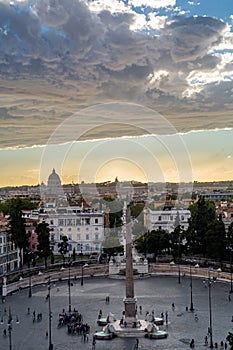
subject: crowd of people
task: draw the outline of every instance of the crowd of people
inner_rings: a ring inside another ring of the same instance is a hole
[[[63,309],[62,313],[60,314],[59,315],[58,327],[65,326],[67,326],[67,330],[68,334],[74,334],[81,335],[84,342],[88,340],[88,335],[90,332],[90,326],[86,323],[83,322],[83,317],[81,313],[79,313],[75,308],[73,312],[67,312]]]

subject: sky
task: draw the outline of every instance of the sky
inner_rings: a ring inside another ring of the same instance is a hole
[[[54,167],[64,183],[114,180],[117,175],[119,180],[160,181],[216,181],[233,179],[233,120],[232,116],[233,108],[233,4],[232,0],[202,0],[198,1],[168,0],[46,0],[16,1],[0,0],[0,159],[1,165],[0,186],[35,185],[46,180]]]

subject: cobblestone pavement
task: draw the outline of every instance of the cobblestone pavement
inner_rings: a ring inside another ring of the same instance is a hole
[[[205,349],[204,341],[209,325],[209,307],[208,288],[203,283],[203,279],[193,278],[193,298],[194,312],[186,311],[186,307],[190,307],[191,295],[189,277],[182,277],[180,285],[176,277],[155,276],[135,280],[135,294],[138,306],[142,305],[142,314],[138,317],[144,319],[146,311],[155,310],[155,317],[168,311],[168,326],[163,328],[167,328],[168,338],[159,340],[152,340],[140,337],[139,350],[154,349],[162,350],[175,349],[190,349],[189,343],[193,337],[195,341],[195,349]],[[125,281],[100,277],[92,278],[85,278],[83,287],[80,284],[80,280],[72,281],[71,292],[71,306],[83,314],[84,319],[91,327],[91,333],[88,342],[83,343],[79,335],[68,335],[66,327],[58,328],[58,316],[64,307],[68,311],[68,287],[67,282],[59,282],[51,286],[52,330],[51,334],[54,350],[71,349],[92,349],[91,339],[94,332],[103,328],[97,326],[96,319],[101,308],[104,316],[111,312],[120,320],[123,309],[123,299],[125,295]],[[48,349],[48,338],[46,334],[48,327],[48,302],[45,297],[48,293],[47,284],[32,288],[32,297],[28,299],[28,290],[26,289],[7,297],[6,302],[0,305],[0,311],[4,321],[0,326],[0,349],[9,349],[9,335],[3,336],[3,330],[7,328],[7,316],[10,307],[13,316],[12,331],[12,350],[40,350]],[[229,284],[218,281],[211,286],[213,342],[217,342],[220,350],[220,342],[225,341],[228,331],[232,329],[231,319],[233,314],[233,294],[231,302],[228,298]],[[135,338],[116,338],[109,341],[103,341],[97,340],[95,350],[129,350],[134,349]],[[33,323],[32,313],[35,309],[36,314],[42,313],[42,321]],[[108,294],[110,298],[110,303],[106,304],[105,299]],[[20,320],[18,325],[15,321],[17,316]],[[30,316],[26,313],[30,307]],[[195,313],[198,317],[198,321],[195,321]],[[170,306],[175,303],[175,310]]]

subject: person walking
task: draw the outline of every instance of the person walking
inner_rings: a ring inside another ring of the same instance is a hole
[[[95,348],[96,342],[95,336],[93,336],[92,345],[92,350],[96,349]]]
[[[139,339],[137,337],[136,340],[135,349],[138,349],[139,345]]]

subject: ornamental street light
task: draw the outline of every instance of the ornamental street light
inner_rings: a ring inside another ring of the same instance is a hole
[[[190,296],[191,300],[190,305],[190,311],[192,312],[194,311],[193,302],[193,293],[192,286],[193,288],[192,283],[192,275],[191,266],[191,262],[190,265]]]
[[[29,260],[28,264],[28,268],[29,280],[29,290],[28,297],[31,298],[32,296],[32,288],[31,277],[30,262]]]
[[[53,349],[52,338],[52,327],[51,322],[52,318],[51,303],[51,284],[50,277],[49,275],[48,288],[48,297],[49,313],[49,346],[48,350],[52,350]]]
[[[213,343],[213,338],[212,321],[212,298],[211,289],[212,283],[214,280],[210,278],[210,269],[208,273],[208,278],[207,282],[208,284],[208,292],[209,310],[209,329],[208,333],[210,337],[210,348],[212,349],[214,348]],[[206,281],[203,282],[206,283]]]
[[[68,289],[69,301],[69,305],[68,310],[70,314],[71,312],[71,288],[70,273],[70,269],[72,262],[69,261],[68,264],[68,268],[69,272],[68,277]]]
[[[5,308],[5,315],[7,315],[8,317],[7,325],[8,327],[9,341],[9,350],[12,350],[12,332],[13,328],[12,325],[13,319],[11,311],[11,309],[9,306],[9,311],[8,316],[7,313],[7,312]],[[3,315],[1,319],[1,323],[2,325],[4,324],[4,320]],[[16,318],[16,324],[19,324],[19,320],[17,315]]]

